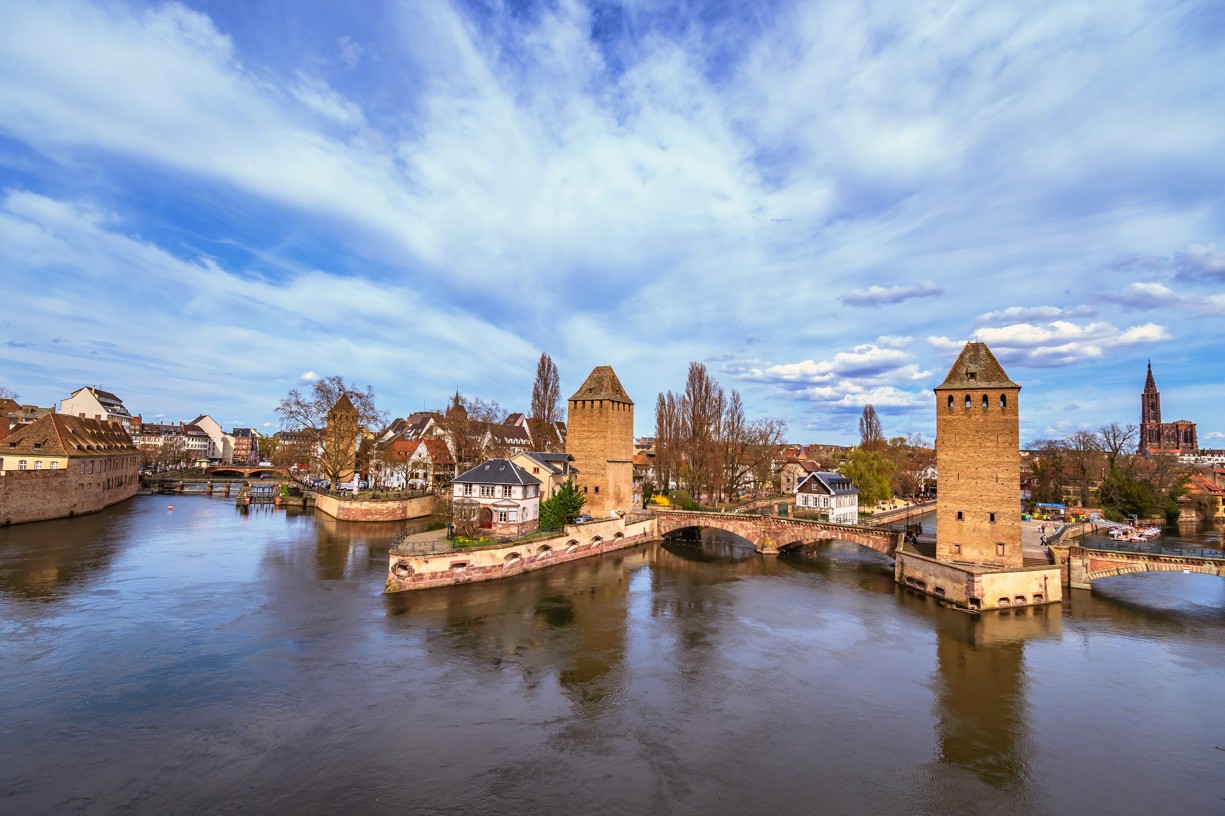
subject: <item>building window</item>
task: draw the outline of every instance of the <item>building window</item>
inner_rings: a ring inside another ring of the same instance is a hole
[[[1005,556],[1005,542],[996,542],[996,552],[997,556]]]
[[[594,487],[594,492],[595,494],[599,494],[599,486],[597,485],[595,486]]]
[[[494,495],[494,485],[480,485],[480,497],[492,498]]]
[[[989,402],[988,395],[984,394],[981,401],[981,405],[983,409],[987,409],[989,406]]]
[[[502,488],[502,498],[511,498],[513,487],[505,484]]]
[[[53,470],[57,470],[59,465],[58,461],[52,461],[50,464],[50,469]]]
[[[470,484],[463,484],[463,496],[471,496],[473,493],[473,486]]]
[[[953,554],[961,554],[961,544],[955,542],[952,549]]]
[[[19,470],[27,470],[27,460],[23,460],[19,460],[18,465]]]
[[[972,403],[971,396],[967,394],[965,398],[964,407],[967,409],[971,408]]]
[[[950,394],[947,399],[947,407],[951,410],[954,406],[954,397]]]
[[[956,512],[956,520],[960,521],[964,520],[964,512],[960,510]]]
[[[1007,398],[1005,394],[1000,394],[1000,405],[1001,409],[1006,409],[1007,405]]]
[[[35,470],[41,470],[43,465],[43,464],[42,460],[36,460],[35,463]]]
[[[991,523],[995,523],[996,521],[996,515],[993,511],[992,513],[989,513],[989,522]]]

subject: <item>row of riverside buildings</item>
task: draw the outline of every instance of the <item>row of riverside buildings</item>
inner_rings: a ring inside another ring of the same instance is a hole
[[[69,517],[94,512],[132,497],[138,489],[142,466],[155,461],[166,467],[258,461],[258,434],[252,429],[236,428],[227,433],[209,415],[201,415],[189,423],[146,423],[131,414],[117,395],[93,385],[79,388],[60,403],[58,409],[19,404],[10,399],[0,400],[0,525]]]

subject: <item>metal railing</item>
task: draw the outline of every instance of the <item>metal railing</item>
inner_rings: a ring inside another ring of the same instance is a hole
[[[1220,560],[1225,558],[1225,550],[1191,547],[1147,546],[1138,542],[1108,541],[1081,544],[1084,549],[1134,553],[1149,555],[1157,555]]]

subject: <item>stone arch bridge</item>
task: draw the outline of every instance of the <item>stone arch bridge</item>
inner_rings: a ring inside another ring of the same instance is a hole
[[[904,538],[904,532],[884,528],[860,525],[848,525],[817,521],[751,514],[734,514],[671,510],[655,510],[654,514],[656,522],[656,533],[660,536],[690,527],[708,527],[731,533],[751,541],[759,553],[772,554],[821,541],[834,539],[856,543],[893,557]]]
[[[1071,545],[1061,559],[1066,559],[1066,581],[1073,588],[1090,589],[1094,580],[1126,574],[1155,571],[1173,571],[1214,575],[1225,578],[1225,551],[1209,549],[1155,546],[1150,544],[1122,542],[1086,542]]]

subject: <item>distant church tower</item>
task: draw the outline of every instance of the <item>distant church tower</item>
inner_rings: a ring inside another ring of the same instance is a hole
[[[1011,381],[985,343],[967,343],[944,381],[934,389],[937,397],[936,448],[938,482],[936,559],[1013,568],[1023,567],[1020,514],[1019,385]]]
[[[1159,453],[1182,454],[1198,454],[1198,445],[1196,424],[1188,420],[1179,420],[1164,424],[1161,418],[1160,395],[1155,384],[1150,360],[1148,366],[1146,380],[1142,395],[1139,452],[1144,455]]]
[[[574,465],[578,470],[576,484],[586,500],[584,511],[596,518],[607,517],[614,510],[628,511],[632,509],[633,491],[633,401],[629,398],[612,368],[598,365],[568,401],[566,452],[574,457]]]

